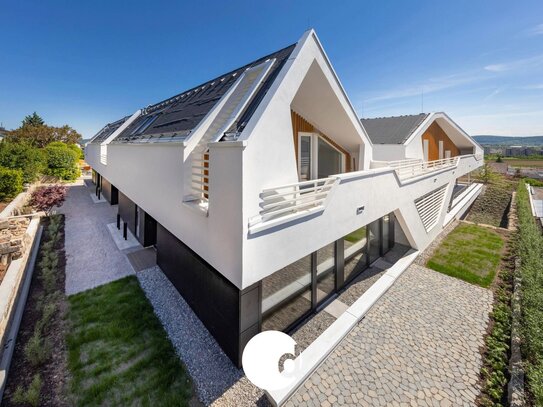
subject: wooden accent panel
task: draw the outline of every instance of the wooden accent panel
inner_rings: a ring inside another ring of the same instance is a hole
[[[298,139],[298,133],[301,132],[317,133],[318,134],[329,143],[345,155],[345,166],[346,172],[352,172],[352,158],[350,154],[343,148],[315,127],[301,116],[292,110],[291,111],[292,122],[293,130],[293,136],[296,160],[298,160]]]
[[[450,150],[451,152],[451,157],[460,155],[460,150],[456,146],[450,139],[446,134],[442,128],[434,121],[422,135],[422,143],[424,143],[424,140],[428,140],[428,160],[430,161],[439,160],[439,141],[443,141],[443,158],[445,158],[445,151]]]

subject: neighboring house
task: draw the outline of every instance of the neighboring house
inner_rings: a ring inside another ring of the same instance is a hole
[[[372,263],[396,245],[424,249],[453,217],[460,216],[481,189],[474,185],[458,196],[452,196],[456,180],[482,165],[482,148],[442,112],[401,119],[396,130],[376,120],[359,120],[314,31],[310,29],[297,43],[105,126],[86,146],[86,159],[93,168],[97,191],[118,208],[120,218],[144,246],[156,246],[157,262],[226,353],[239,366],[243,347],[252,336],[265,329],[290,330],[326,303]]]

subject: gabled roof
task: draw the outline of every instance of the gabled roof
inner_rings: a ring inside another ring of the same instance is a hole
[[[270,59],[276,60],[263,84],[239,118],[234,130],[241,131],[273,82],[279,71],[294,49],[294,44],[265,56],[239,68],[172,97],[143,109],[142,114],[113,140],[114,143],[155,141],[167,141],[184,140],[231,87],[245,70],[258,65]]]
[[[109,123],[100,130],[88,143],[100,143],[107,139],[111,135],[132,116],[126,116],[114,122]]]
[[[365,129],[373,144],[403,144],[410,136],[422,123],[428,116],[429,113],[420,113],[422,114],[366,119],[360,119]]]

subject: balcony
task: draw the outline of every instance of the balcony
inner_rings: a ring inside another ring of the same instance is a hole
[[[281,219],[283,222],[286,217],[289,221],[299,217],[304,216],[324,210],[326,200],[338,180],[337,176],[320,179],[307,181],[280,186],[263,190],[260,195],[260,214],[249,222],[250,228],[254,231],[254,225],[262,223],[270,223],[275,220]]]
[[[382,207],[387,199],[400,191],[395,189],[400,187],[407,181],[411,181],[428,174],[438,174],[447,169],[457,169],[462,173],[477,168],[483,155],[468,154],[429,162],[413,159],[385,162],[372,162],[373,169],[336,175],[326,178],[284,185],[265,189],[260,193],[259,214],[249,219],[249,227],[250,233],[257,233],[266,229],[304,217],[323,212],[329,206],[342,205],[337,202],[347,189],[354,188],[355,192],[344,201],[355,199],[362,203],[366,201],[366,196],[371,196],[368,190],[373,189],[378,191],[377,195],[384,195],[381,199],[374,198]],[[357,205],[354,209],[357,214],[363,210],[363,205]],[[352,183],[350,187],[344,186],[346,182]],[[422,195],[417,191],[418,195],[412,199]],[[347,213],[353,213],[351,208]],[[362,195],[359,191],[366,191]]]

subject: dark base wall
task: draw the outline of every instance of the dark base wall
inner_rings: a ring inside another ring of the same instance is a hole
[[[122,192],[118,191],[118,212],[122,220],[126,223],[128,228],[132,233],[144,247],[147,247],[155,244],[157,235],[157,221],[140,208],[131,200],[125,195]],[[136,224],[139,224],[139,235],[136,237]]]
[[[92,170],[92,181],[96,186],[96,194],[102,196],[112,205],[118,204],[118,189],[113,185],[109,181],[94,170]]]
[[[241,291],[161,225],[157,226],[157,264],[171,281],[209,331],[215,338],[223,350],[237,366],[241,366],[241,356],[243,348],[249,339],[258,332],[259,306],[259,289],[258,284]]]
[[[105,178],[101,176],[101,189],[103,197],[112,205],[114,205],[118,204],[119,196],[118,189],[113,185]]]

